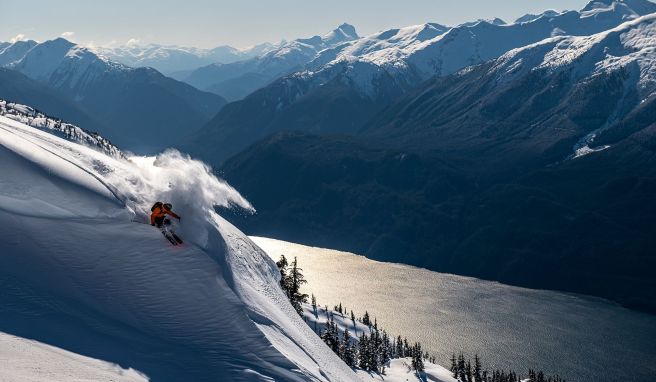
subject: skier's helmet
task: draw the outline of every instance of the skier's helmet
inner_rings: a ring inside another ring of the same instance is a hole
[[[166,203],[165,202],[164,207],[167,210],[171,210],[172,208],[172,204],[168,203]]]

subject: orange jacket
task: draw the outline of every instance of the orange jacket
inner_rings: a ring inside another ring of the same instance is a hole
[[[175,218],[179,218],[179,216],[170,210],[167,209],[163,206],[159,206],[161,207],[156,207],[151,214],[150,218],[151,224],[155,224],[155,219],[160,218],[161,218],[167,215],[167,214]]]

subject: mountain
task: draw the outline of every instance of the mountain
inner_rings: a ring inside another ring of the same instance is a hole
[[[25,56],[25,54],[37,44],[34,40],[29,40],[27,41],[18,41],[14,43],[5,43],[5,45],[0,47],[0,67],[3,67],[9,65]]]
[[[226,102],[220,97],[210,93],[202,92],[184,83],[168,78],[151,68],[131,68],[99,56],[90,50],[60,38],[35,45],[29,49],[21,59],[10,64],[9,68],[45,85],[73,103],[87,114],[92,115],[106,127],[99,131],[120,145],[132,150],[149,151],[160,149],[174,144],[182,137],[194,131],[215,115]],[[21,101],[30,104],[37,100],[26,99]],[[47,110],[54,114],[63,114],[56,110]],[[82,125],[81,120],[72,120]]]
[[[656,5],[646,0],[627,1],[619,0],[609,4],[596,2],[589,5],[580,12],[565,12],[553,17],[540,17],[532,21],[507,25],[492,24],[484,21],[450,28],[436,24],[427,24],[386,31],[352,41],[332,49],[325,49],[306,65],[306,70],[279,79],[241,100],[230,105],[199,131],[184,146],[187,150],[217,164],[242,150],[258,140],[276,131],[299,130],[315,133],[354,133],[363,127],[364,123],[388,107],[392,102],[430,78],[454,73],[466,67],[497,58],[510,50],[533,44],[556,35],[585,36],[607,30],[636,17],[644,11],[656,10]]]
[[[368,121],[358,135],[337,137],[286,131],[268,136],[227,161],[221,168],[227,180],[236,185],[259,211],[254,217],[234,216],[230,219],[250,234],[353,251],[381,261],[399,261],[443,272],[450,272],[535,288],[548,288],[601,296],[638,309],[656,312],[656,286],[651,275],[656,234],[651,200],[656,181],[654,146],[656,139],[656,39],[656,15],[651,14],[591,36],[555,37],[508,52],[496,60],[446,76],[435,78],[409,92]]]
[[[350,42],[343,46],[321,51],[307,66],[311,72],[302,72],[279,79],[239,101],[231,103],[183,146],[187,150],[217,164],[242,150],[257,140],[280,130],[302,130],[317,133],[349,133],[357,130],[384,105],[389,103],[413,87],[406,81],[400,81],[385,69],[374,64],[360,61],[349,64],[344,62],[330,66],[333,70],[314,72],[314,67],[320,68],[333,61],[336,55],[347,50],[362,55],[410,45],[433,38],[449,29],[438,24],[425,24],[384,32]],[[378,85],[375,99],[358,91],[355,81],[339,71],[338,67],[377,76],[385,78]],[[217,151],[211,148],[217,145],[222,149]],[[326,77],[315,74],[324,73]]]
[[[527,14],[523,16],[516,19],[514,23],[517,23],[530,22],[542,17],[551,18],[555,17],[563,13],[555,10],[548,10],[540,14]]]
[[[322,50],[343,44],[358,38],[355,28],[348,24],[344,23],[334,30],[322,36],[314,36],[310,38],[295,40],[285,43],[258,56],[250,59],[231,63],[217,63],[200,68],[192,72],[184,81],[200,89],[209,90],[231,101],[243,98],[255,90],[266,85],[281,76],[300,70]]]
[[[503,20],[499,18],[494,18],[492,19],[479,19],[475,21],[471,22],[466,22],[459,25],[461,27],[469,27],[474,26],[482,22],[494,25],[506,25],[507,23]]]
[[[228,185],[213,176],[207,166],[173,151],[149,158],[117,159],[0,115],[0,224],[4,235],[0,243],[0,329],[7,334],[50,345],[50,349],[69,356],[55,358],[67,362],[83,358],[117,374],[116,380],[179,381],[251,381],[255,380],[314,381],[353,381],[360,380],[321,340],[298,315],[279,286],[280,273],[274,262],[243,234],[213,211],[213,206],[234,204],[249,209],[250,204]],[[177,232],[185,239],[185,246],[173,247],[145,220],[154,196],[169,199],[184,219]],[[36,373],[48,360],[32,358],[30,367],[2,366],[9,376]],[[3,359],[12,358],[21,350],[3,348]],[[76,368],[68,371],[65,380],[81,371]]]
[[[74,122],[88,129],[96,131],[107,131],[106,126],[79,108],[76,103],[56,90],[46,85],[31,79],[19,72],[3,68],[0,68],[0,97],[15,102],[23,104],[30,104],[44,113],[51,115],[56,115],[65,120]]]
[[[600,135],[611,132],[616,125],[653,98],[656,91],[656,41],[650,38],[656,31],[656,14],[651,14],[595,35],[579,37],[555,37],[521,48],[512,50],[493,62],[469,69],[447,79],[437,78],[423,85],[398,104],[391,107],[368,123],[364,130],[366,134],[380,137],[388,143],[419,150],[461,151],[465,148],[477,148],[477,157],[489,155],[499,168],[506,168],[516,161],[521,165],[531,165],[523,159],[550,162],[572,155],[586,155]]]
[[[273,48],[274,44],[264,43],[241,50],[230,46],[221,46],[211,49],[204,49],[169,45],[151,44],[146,45],[130,44],[113,48],[101,47],[95,47],[94,51],[114,61],[133,67],[151,67],[167,75],[173,75],[177,72],[190,72],[198,68],[215,63],[230,63],[247,59],[260,55]]]

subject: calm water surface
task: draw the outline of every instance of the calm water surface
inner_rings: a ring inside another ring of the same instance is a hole
[[[277,261],[282,253],[289,258],[297,257],[307,279],[306,293],[314,293],[320,305],[334,306],[340,302],[359,316],[366,310],[378,319],[379,324],[392,334],[407,336],[410,341],[421,341],[428,351],[437,356],[439,363],[448,365],[451,352],[479,353],[486,368],[512,368],[525,374],[527,367],[541,369],[550,374],[558,374],[570,381],[633,381],[656,382],[656,316],[628,310],[606,300],[558,292],[526,289],[472,278],[440,273],[400,264],[377,262],[350,253],[311,247],[271,239],[252,237],[255,242]]]

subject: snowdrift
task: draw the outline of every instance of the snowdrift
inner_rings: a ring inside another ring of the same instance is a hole
[[[345,381],[358,379],[312,332],[291,307],[277,285],[279,276],[274,263],[248,238],[214,212],[213,205],[237,205],[248,210],[253,208],[233,188],[213,176],[209,168],[172,150],[153,158],[117,159],[0,116],[0,289],[0,332],[31,339],[87,357],[115,364],[122,369],[132,369],[153,381]],[[146,224],[150,206],[156,200],[170,201],[183,220],[176,230],[185,240],[184,246],[172,247],[158,230]]]

